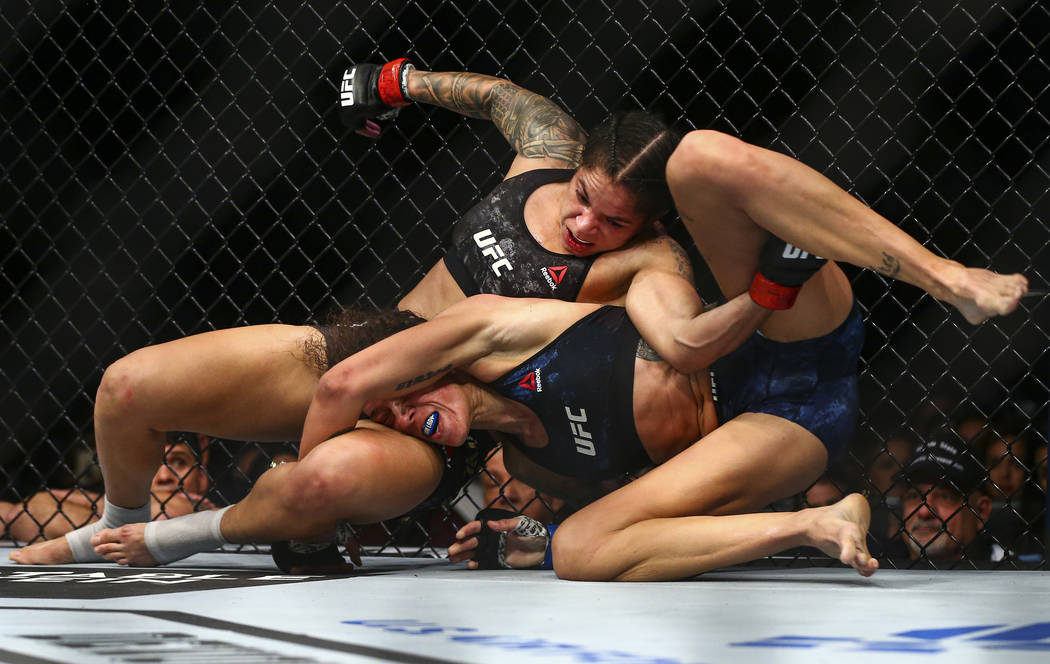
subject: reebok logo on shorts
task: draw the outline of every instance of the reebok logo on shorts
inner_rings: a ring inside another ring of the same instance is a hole
[[[541,268],[541,272],[551,289],[555,290],[562,281],[567,271],[567,266],[561,265],[563,266],[553,266]]]

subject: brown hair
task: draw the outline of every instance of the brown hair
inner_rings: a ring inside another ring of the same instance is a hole
[[[345,308],[331,313],[325,323],[314,327],[322,333],[323,341],[312,339],[305,342],[303,348],[307,361],[317,369],[324,371],[346,358],[396,333],[426,321],[411,311],[381,309]]]

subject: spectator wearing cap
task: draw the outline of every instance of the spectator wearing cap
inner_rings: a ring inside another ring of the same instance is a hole
[[[991,553],[990,547],[979,535],[990,515],[992,503],[985,491],[986,473],[983,466],[955,431],[944,430],[931,436],[918,449],[899,477],[905,487],[901,500],[904,522],[903,538],[910,558],[944,561],[964,559],[973,560],[989,560]]]

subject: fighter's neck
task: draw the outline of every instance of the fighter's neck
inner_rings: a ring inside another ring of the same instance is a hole
[[[541,446],[547,443],[546,431],[539,417],[523,404],[501,396],[484,386],[472,382],[469,387],[469,396],[472,408],[471,428],[504,432],[518,438],[525,444],[531,446]]]

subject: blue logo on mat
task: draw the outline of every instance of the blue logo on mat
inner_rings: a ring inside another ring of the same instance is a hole
[[[447,640],[460,643],[469,643],[484,647],[513,651],[526,651],[531,655],[569,657],[579,662],[613,664],[681,664],[680,659],[656,657],[623,651],[592,649],[576,644],[553,641],[547,639],[514,635],[479,634],[477,628],[448,626],[412,619],[392,619],[388,620],[343,620],[343,624],[379,629],[388,632],[424,636],[442,635]]]
[[[925,653],[939,653],[962,646],[975,647],[987,650],[1014,650],[1050,652],[1050,622],[1039,622],[1016,627],[1001,625],[980,625],[906,631],[887,635],[891,638],[876,640],[858,637],[833,637],[786,635],[755,641],[732,643],[733,647],[748,647],[809,649],[836,646],[851,651]]]

